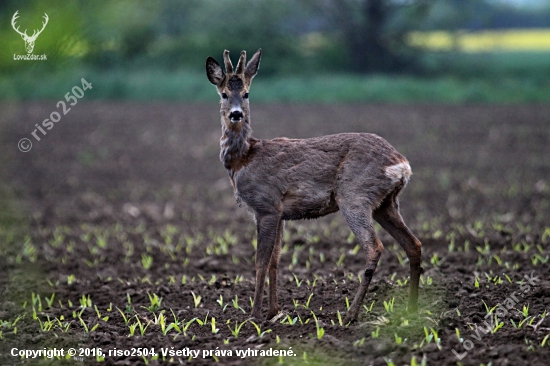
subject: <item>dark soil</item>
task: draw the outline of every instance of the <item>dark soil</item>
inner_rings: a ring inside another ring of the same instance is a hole
[[[280,268],[279,301],[288,316],[287,322],[245,322],[237,338],[230,332],[248,318],[254,283],[255,226],[251,216],[235,203],[227,174],[218,159],[219,123],[217,105],[142,104],[95,102],[78,104],[38,142],[30,136],[34,126],[56,109],[53,102],[2,104],[0,120],[1,157],[0,230],[1,247],[0,356],[3,364],[60,364],[58,359],[23,360],[10,356],[11,348],[26,349],[85,347],[126,350],[137,347],[154,348],[159,357],[105,357],[104,365],[175,364],[188,362],[188,355],[162,358],[161,348],[201,351],[192,364],[242,365],[246,364],[345,365],[435,365],[547,365],[550,355],[550,264],[550,106],[253,105],[252,125],[258,138],[309,137],[341,132],[371,132],[383,136],[411,161],[414,175],[401,197],[401,210],[406,222],[423,243],[423,268],[419,314],[406,314],[408,265],[404,251],[381,228],[377,229],[386,247],[357,324],[340,326],[338,319],[355,293],[364,264],[364,256],[339,213],[316,220],[287,223]],[[236,357],[236,350],[269,350],[292,350],[294,357]],[[34,141],[31,152],[18,151],[16,144],[24,136]],[[163,332],[159,315],[180,327]],[[142,336],[138,325],[132,337],[129,326],[150,323]],[[217,350],[218,357],[202,357],[203,350]],[[155,294],[163,300],[158,307],[150,305]],[[324,334],[319,340],[313,311]],[[96,364],[96,357],[83,357],[84,364]],[[185,333],[181,328],[194,317],[200,320],[191,322]],[[220,350],[233,352],[231,357],[222,356]],[[59,319],[43,330],[49,319]],[[387,307],[394,298],[394,310]]]

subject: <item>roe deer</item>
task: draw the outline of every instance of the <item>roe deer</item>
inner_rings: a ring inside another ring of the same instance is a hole
[[[206,61],[206,71],[209,81],[215,85],[221,98],[221,118],[222,130],[220,158],[228,172],[238,203],[244,202],[255,215],[258,239],[256,258],[256,281],[252,317],[260,319],[266,275],[269,275],[269,305],[267,320],[277,316],[279,312],[277,297],[277,271],[283,234],[283,220],[313,219],[341,210],[352,231],[363,246],[366,253],[366,265],[364,277],[346,316],[346,322],[355,321],[383,249],[383,245],[375,233],[373,219],[379,223],[405,250],[410,262],[410,282],[409,311],[417,311],[419,278],[421,271],[421,243],[406,226],[399,212],[398,195],[408,182],[411,172],[407,159],[393,148],[389,143],[377,135],[365,133],[346,133],[306,139],[277,138],[272,140],[262,140],[251,137],[249,97],[250,84],[260,67],[261,48],[246,65],[246,52],[242,51],[235,71],[229,57],[229,51],[224,51],[225,73],[217,62],[210,56]]]

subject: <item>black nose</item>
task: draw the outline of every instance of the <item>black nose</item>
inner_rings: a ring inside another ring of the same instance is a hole
[[[229,116],[232,121],[236,120],[239,121],[243,118],[243,113],[240,111],[232,111]]]

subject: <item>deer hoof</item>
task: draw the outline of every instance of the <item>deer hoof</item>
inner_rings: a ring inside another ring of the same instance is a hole
[[[355,316],[351,314],[347,313],[349,314],[345,316],[343,323],[344,326],[348,326],[346,325],[351,324],[357,322],[357,316]]]

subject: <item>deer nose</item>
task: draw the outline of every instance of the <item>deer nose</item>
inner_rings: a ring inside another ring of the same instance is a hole
[[[232,110],[230,113],[229,117],[232,123],[233,122],[240,122],[243,118],[243,114],[241,110]]]

